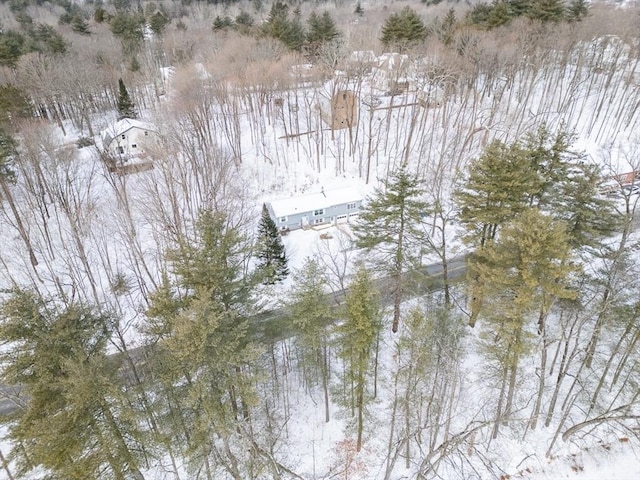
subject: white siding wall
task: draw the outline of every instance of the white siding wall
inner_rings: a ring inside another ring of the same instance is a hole
[[[112,153],[117,156],[124,155],[131,156],[145,152],[145,145],[148,141],[149,136],[151,133],[145,130],[139,128],[133,127],[120,135],[111,142],[110,148]]]

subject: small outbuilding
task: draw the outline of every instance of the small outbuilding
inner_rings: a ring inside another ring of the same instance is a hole
[[[350,187],[327,191],[279,200],[275,200],[265,203],[271,217],[280,230],[294,230],[316,226],[345,223],[358,216],[364,198],[356,188]]]
[[[333,130],[351,128],[357,124],[358,110],[357,97],[353,91],[347,90],[340,90],[330,100],[324,99],[320,101],[319,107],[323,121]]]

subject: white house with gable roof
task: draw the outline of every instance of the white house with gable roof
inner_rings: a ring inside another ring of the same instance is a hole
[[[271,217],[280,230],[292,230],[309,227],[347,222],[358,215],[364,198],[356,188],[350,187],[309,194],[285,199],[269,201],[265,203]]]
[[[408,90],[410,86],[409,75],[410,63],[408,55],[397,53],[384,53],[378,57],[377,64],[373,66],[371,75],[373,88],[381,91],[387,94],[397,94]]]
[[[156,134],[155,130],[150,123],[139,120],[126,118],[119,120],[103,131],[101,135],[105,152],[114,157],[124,159],[141,156]]]

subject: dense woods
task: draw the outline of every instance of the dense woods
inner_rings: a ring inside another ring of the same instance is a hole
[[[570,448],[615,450],[620,444],[638,445],[640,406],[637,202],[637,172],[640,92],[638,10],[576,0],[504,0],[466,5],[456,2],[133,2],[10,1],[0,3],[0,363],[3,402],[0,478],[94,479],[299,479],[502,478],[561,462]],[[309,231],[281,236],[263,202],[335,185],[357,185],[371,192],[356,221],[320,234],[310,256],[296,257]],[[116,121],[128,119],[151,124],[145,154],[123,159],[109,151],[105,134]],[[339,99],[355,98],[337,118]]]

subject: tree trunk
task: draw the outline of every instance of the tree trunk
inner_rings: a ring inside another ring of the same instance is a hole
[[[507,385],[508,368],[504,368],[502,377],[501,382],[501,387],[499,395],[498,402],[496,409],[496,415],[494,423],[494,427],[492,431],[492,438],[496,439],[498,435],[500,423],[502,419],[503,414],[502,410],[503,406],[505,393]]]
[[[539,378],[538,391],[533,413],[531,418],[530,425],[532,431],[536,429],[541,407],[545,386],[547,354],[547,347],[546,330],[543,325],[543,329],[542,333],[543,337],[542,341],[543,343],[542,347],[539,371]]]
[[[0,451],[0,461],[2,464],[2,466],[7,474],[9,480],[14,480],[14,478],[9,468],[9,467],[8,463],[1,450]]]
[[[328,388],[329,378],[329,373],[327,345],[323,345],[322,362],[322,381],[324,398],[325,414],[325,423],[328,423],[330,420],[329,395]]]
[[[478,276],[473,279],[471,289],[471,309],[469,321],[469,327],[474,328],[476,323],[483,304],[483,290],[482,281],[479,276]]]
[[[39,264],[36,257],[28,235],[22,221],[21,216],[16,207],[13,197],[4,177],[0,176],[0,187],[2,190],[3,194],[9,205],[16,221],[16,227],[27,248],[31,263],[34,268]]]
[[[357,396],[356,400],[357,406],[357,436],[356,451],[360,453],[362,446],[363,427],[364,417],[364,387],[363,383],[364,379],[362,379],[357,388]]]
[[[522,336],[522,327],[519,327],[516,333],[514,344],[510,346],[512,352],[509,353],[513,355],[513,360],[508,367],[511,369],[509,381],[509,385],[505,407],[504,412],[504,416],[507,418],[511,416],[512,405],[516,387],[518,365],[519,363],[519,351],[521,350]]]
[[[117,448],[125,457],[128,470],[136,480],[144,480],[144,477],[137,465],[137,461],[133,457],[129,448],[125,441],[121,431],[111,410],[111,407],[107,404],[105,399],[103,398],[101,402],[102,411],[107,421],[107,425],[114,436],[117,444]]]

